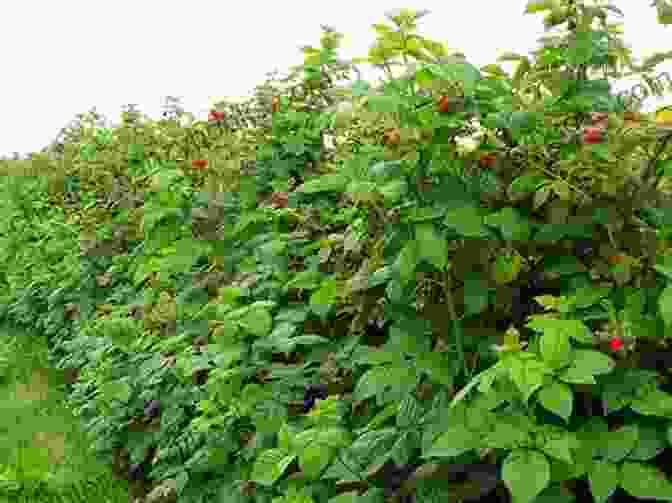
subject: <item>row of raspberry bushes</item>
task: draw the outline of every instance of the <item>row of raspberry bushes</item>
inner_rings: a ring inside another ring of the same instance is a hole
[[[58,366],[81,369],[70,394],[102,453],[113,454],[115,468],[144,490],[171,479],[184,501],[201,501],[218,495],[228,501],[379,501],[391,494],[431,501],[451,495],[474,496],[501,485],[523,502],[567,488],[580,495],[580,479],[589,479],[594,497],[602,500],[619,485],[635,496],[667,498],[670,493],[646,462],[668,450],[669,396],[658,388],[662,372],[643,372],[645,350],[658,351],[668,322],[665,257],[667,253],[664,165],[669,154],[666,128],[624,108],[603,79],[587,79],[587,68],[628,61],[628,52],[610,53],[601,41],[614,35],[603,21],[601,32],[588,29],[606,10],[567,2],[531,2],[527,11],[550,10],[546,23],[571,26],[565,42],[541,49],[510,78],[494,65],[480,71],[441,45],[414,34],[416,15],[407,10],[388,17],[396,26],[375,25],[379,38],[366,60],[389,69],[390,58],[416,59],[404,78],[394,79],[374,92],[361,80],[352,85],[350,109],[337,102],[332,74],[340,35],[326,28],[321,49],[305,48],[304,77],[288,97],[275,90],[258,100],[260,113],[252,127],[227,124],[231,110],[213,110],[209,123],[180,127],[176,121],[141,124],[128,113],[118,130],[83,129],[56,161],[36,155],[29,163],[12,163],[48,176],[12,182],[3,230],[7,317],[47,331]],[[460,137],[477,133],[479,148],[463,148]],[[334,131],[338,143],[334,152],[324,148],[325,133]],[[593,394],[606,409],[594,415]],[[468,484],[454,479],[465,472]]]

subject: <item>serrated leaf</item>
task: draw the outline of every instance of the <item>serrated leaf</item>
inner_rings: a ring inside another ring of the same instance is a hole
[[[368,370],[359,379],[353,393],[353,399],[359,401],[364,400],[372,396],[383,393],[387,387],[391,386],[395,381],[394,373],[392,367],[388,366],[379,366]]]
[[[271,330],[273,321],[270,313],[267,309],[261,308],[256,308],[248,311],[248,312],[238,323],[251,334],[257,337],[261,337],[269,334]]]
[[[598,375],[610,373],[615,368],[615,363],[613,359],[601,352],[592,350],[577,350],[579,349],[573,351],[573,359],[571,367],[584,375]]]
[[[510,490],[514,503],[530,503],[546,488],[550,481],[550,464],[545,455],[537,451],[524,449],[517,449],[510,452],[504,461],[502,467],[502,477],[506,486]]]
[[[442,457],[451,458],[472,450],[477,448],[479,435],[469,430],[463,425],[455,425],[440,435],[436,439],[429,450],[422,455],[423,458],[436,457]]]
[[[331,175],[324,175],[307,181],[297,190],[308,194],[331,191],[344,192],[350,180],[345,175],[337,174],[333,174]]]
[[[574,461],[571,451],[571,436],[564,434],[566,435],[554,436],[546,439],[546,441],[539,447],[544,453],[552,459],[556,459],[573,465]]]
[[[448,249],[447,240],[438,234],[432,224],[422,224],[416,225],[415,232],[417,244],[417,252],[419,257],[426,260],[440,270],[444,270],[446,268],[448,253]]]
[[[643,415],[648,415],[672,418],[672,395],[661,390],[653,388],[647,393],[642,393],[636,398],[631,401],[631,408],[636,412]]]
[[[497,227],[500,231],[505,240],[528,240],[531,234],[531,227],[529,222],[526,218],[522,217],[519,211],[514,208],[505,208],[495,213],[490,214],[484,217],[485,224],[490,226]]]
[[[602,451],[605,460],[616,463],[622,461],[636,446],[638,439],[638,429],[637,425],[626,425],[616,430],[608,432],[603,436],[605,443]]]
[[[668,327],[672,325],[672,286],[667,286],[662,292],[659,297],[658,302],[658,307],[660,315],[663,320]]]
[[[533,359],[522,359],[513,357],[505,363],[509,368],[509,374],[511,378],[523,395],[526,402],[532,394],[543,385],[544,377],[548,371],[547,367],[540,361]]]
[[[399,428],[406,428],[414,424],[418,424],[418,421],[422,413],[422,409],[419,404],[415,396],[408,394],[399,404],[396,421]]]
[[[545,180],[543,176],[537,175],[524,175],[515,178],[511,183],[509,187],[509,192],[512,194],[526,194],[535,192],[539,187],[540,184]]]
[[[595,460],[588,478],[592,495],[597,503],[604,503],[620,484],[621,473],[618,465],[602,460]]]
[[[545,330],[539,341],[541,354],[544,362],[549,367],[557,369],[565,366],[570,362],[571,346],[569,339],[569,335],[566,331],[557,329],[549,329]]]
[[[655,500],[659,500],[672,501],[672,484],[668,481],[663,473],[653,466],[631,462],[624,462],[621,468],[621,487],[628,493],[637,498],[649,498]]]
[[[271,486],[281,477],[285,470],[291,463],[296,458],[296,454],[291,454],[281,449],[269,449],[262,452],[255,461],[250,479],[264,486]]]
[[[336,280],[331,279],[323,281],[319,289],[311,294],[309,303],[312,310],[321,317],[324,317],[336,302],[338,289]]]
[[[568,421],[573,409],[573,394],[570,387],[560,382],[554,381],[549,385],[542,388],[537,395],[540,403],[544,408]]]
[[[514,449],[528,443],[530,439],[529,433],[521,422],[510,420],[510,417],[503,420],[495,421],[490,430],[483,437],[483,445],[489,448],[504,449]]]
[[[454,230],[462,236],[473,238],[482,237],[488,234],[483,225],[483,217],[482,212],[477,208],[469,206],[465,206],[447,211],[444,221],[444,225]]]
[[[634,461],[647,461],[652,459],[658,455],[666,446],[666,440],[664,432],[658,428],[653,426],[646,426],[640,425],[639,430],[639,439],[637,444],[633,450],[628,454],[627,459]]]
[[[400,278],[404,284],[412,279],[416,269],[418,253],[417,252],[417,246],[415,241],[409,241],[401,251],[396,261],[399,271]]]

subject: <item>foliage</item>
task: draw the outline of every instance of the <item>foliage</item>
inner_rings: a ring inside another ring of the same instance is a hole
[[[150,487],[171,480],[181,501],[327,502],[381,501],[390,496],[437,502],[481,497],[501,481],[517,502],[539,501],[587,481],[595,501],[604,501],[619,486],[633,496],[672,500],[672,486],[660,473],[672,439],[666,331],[671,323],[667,171],[670,166],[670,129],[612,92],[608,78],[627,68],[652,85],[649,73],[668,53],[637,67],[623,46],[618,27],[605,21],[617,9],[561,0],[528,2],[526,13],[544,12],[546,27],[567,25],[565,36],[548,39],[532,58],[509,53],[500,59],[519,61],[512,77],[496,65],[475,68],[465,57],[415,33],[420,13],[405,9],[386,15],[391,25],[375,24],[377,39],[367,57],[347,64],[337,57],[341,34],[325,26],[320,48],[304,47],[305,60],[280,86],[266,82],[251,101],[237,105],[217,104],[208,123],[185,121],[182,111],[155,123],[125,111],[119,128],[81,128],[57,160],[36,154],[31,169],[49,175],[34,181],[11,179],[3,193],[4,318],[45,331],[55,365],[80,371],[67,396],[101,453],[116,459],[125,451],[129,479]],[[377,89],[359,79],[346,88],[334,84],[359,60],[382,66],[390,79]],[[3,160],[3,169],[21,171],[27,163]],[[390,70],[395,63],[405,65],[405,73],[396,79]],[[661,24],[668,20],[657,4]]]

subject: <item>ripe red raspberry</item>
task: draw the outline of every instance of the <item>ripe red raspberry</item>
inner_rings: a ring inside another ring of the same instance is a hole
[[[219,112],[214,110],[209,112],[208,119],[210,121],[216,121],[223,120],[225,116],[224,112]]]
[[[583,144],[598,144],[602,142],[604,138],[603,129],[599,127],[586,127],[583,132]]]
[[[622,348],[624,344],[621,338],[619,337],[613,337],[609,342],[609,344],[610,348],[614,351],[618,351]]]

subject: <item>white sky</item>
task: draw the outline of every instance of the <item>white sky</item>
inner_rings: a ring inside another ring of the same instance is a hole
[[[526,54],[539,46],[537,40],[543,33],[543,15],[522,15],[526,0],[473,0],[456,2],[429,0],[413,5],[370,0],[355,3],[290,0],[275,2],[252,0],[234,2],[194,0],[183,2],[140,0],[46,2],[37,0],[3,3],[0,45],[3,49],[2,90],[0,94],[0,156],[39,150],[53,141],[62,127],[92,107],[117,124],[122,105],[135,102],[142,113],[157,119],[167,95],[182,97],[185,110],[205,119],[210,97],[245,96],[265,80],[265,74],[277,68],[283,76],[290,66],[302,63],[301,45],[319,47],[320,25],[326,23],[347,36],[340,57],[365,56],[369,45],[376,39],[370,24],[385,22],[384,12],[401,7],[430,10],[418,24],[418,31],[426,37],[446,43],[451,49],[463,51],[470,63],[479,66],[495,62],[499,51],[510,50]],[[662,42],[671,39],[672,27],[657,24],[655,9],[648,0],[611,0],[625,15],[625,42],[633,48],[635,58],[641,58],[656,50],[671,49]],[[377,75],[360,66],[366,79],[373,83]],[[672,72],[672,63],[659,64],[658,71]],[[648,100],[647,109],[672,100]],[[635,82],[627,82],[616,89],[631,87]]]

